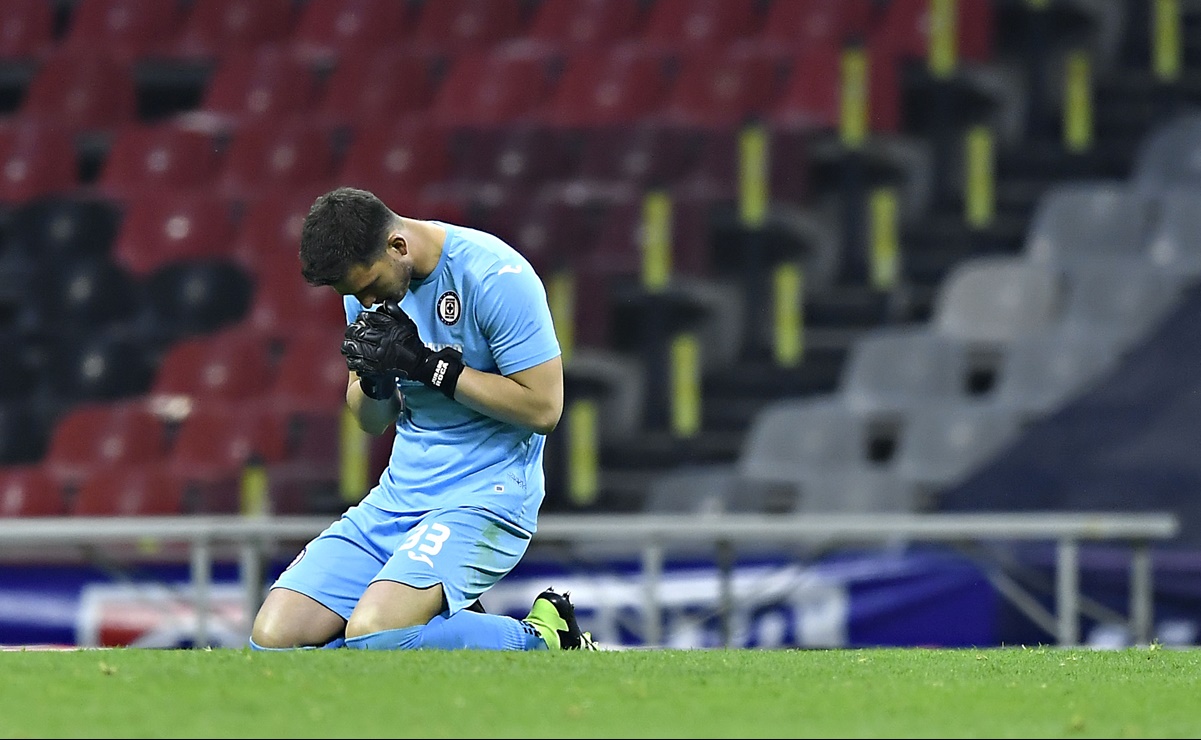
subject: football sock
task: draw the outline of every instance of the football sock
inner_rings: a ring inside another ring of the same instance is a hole
[[[470,611],[460,611],[450,617],[442,619],[436,618],[426,625],[377,632],[347,639],[346,647],[361,649],[443,649],[516,650],[521,651],[547,649],[547,645],[535,628],[522,621],[504,615],[486,614]]]

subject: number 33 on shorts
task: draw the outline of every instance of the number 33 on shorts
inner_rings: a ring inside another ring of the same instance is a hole
[[[445,542],[451,535],[451,530],[443,524],[435,523],[431,525],[423,524],[417,527],[399,547],[397,551],[408,551],[408,555],[411,559],[421,561],[432,567],[433,563],[430,556],[435,556],[440,552]]]

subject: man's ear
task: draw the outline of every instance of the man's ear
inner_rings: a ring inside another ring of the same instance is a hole
[[[407,245],[407,241],[401,233],[397,232],[392,232],[388,239],[388,247],[396,250],[402,255],[407,254],[408,250]]]

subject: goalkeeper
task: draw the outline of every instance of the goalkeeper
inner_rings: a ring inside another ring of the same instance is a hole
[[[514,249],[491,234],[456,225],[399,216],[369,191],[341,187],[316,198],[303,224],[300,245],[301,274],[310,285],[331,287],[344,297],[348,323],[341,348],[350,370],[346,401],[364,430],[375,435],[396,428],[389,464],[368,494],[304,547],[271,587],[254,621],[250,645],[258,650],[343,646],[364,649],[474,649],[517,650],[594,648],[589,637],[579,631],[568,596],[549,589],[538,595],[526,620],[481,612],[477,599],[520,562],[536,529],[538,511],[544,496],[543,453],[546,436],[556,427],[563,408],[563,368],[544,288],[528,262]]]

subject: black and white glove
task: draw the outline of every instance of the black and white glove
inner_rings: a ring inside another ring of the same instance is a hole
[[[461,352],[448,347],[435,352],[426,347],[418,333],[417,326],[395,301],[387,301],[375,311],[364,311],[347,327],[342,345],[342,353],[346,357],[348,368],[363,378],[393,378],[399,375],[422,383],[441,392],[449,398],[453,398],[459,377],[464,369]]]

